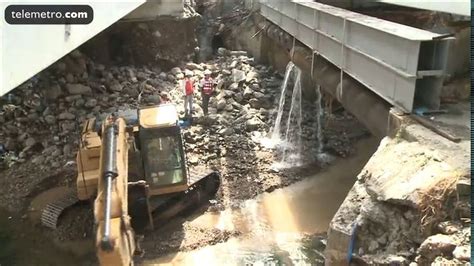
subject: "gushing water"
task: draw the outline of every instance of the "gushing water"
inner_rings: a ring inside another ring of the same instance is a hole
[[[319,85],[317,85],[316,90],[316,94],[317,100],[316,98],[317,110],[316,120],[317,122],[317,140],[318,144],[317,151],[318,154],[322,154],[323,150],[323,144],[322,127],[321,123],[323,112],[321,101],[322,100],[321,89]]]
[[[296,163],[299,159],[299,155],[301,154],[301,150],[302,142],[301,144],[302,124],[302,117],[301,94],[301,73],[300,69],[296,68],[296,78],[292,94],[292,99],[286,127],[285,139],[285,143],[289,144],[291,143],[293,147],[284,147],[283,154],[281,162],[282,164],[289,163]],[[297,130],[292,136],[290,131],[292,120],[296,120]],[[297,148],[293,150],[293,154],[289,154],[288,152],[290,148],[294,148],[294,144]]]
[[[284,80],[281,87],[281,91],[277,116],[275,122],[275,123],[271,136],[271,140],[274,142],[278,142],[280,139],[280,129],[281,121],[283,113],[283,109],[285,101],[285,97],[288,84],[288,81],[295,68],[295,67],[294,63],[290,61],[287,65],[286,68]]]
[[[303,147],[302,138],[302,121],[303,117],[302,110],[302,103],[301,70],[290,61],[287,66],[283,82],[281,88],[278,110],[274,125],[269,138],[264,138],[260,139],[261,144],[267,148],[278,148],[282,156],[280,161],[273,164],[272,168],[276,170],[279,169],[298,166],[302,163],[301,156]],[[323,111],[321,103],[321,95],[320,88],[317,86],[317,118],[317,144],[316,157],[320,160],[326,161],[328,158],[323,152],[323,141],[321,120],[322,120]],[[282,121],[285,108],[285,100],[290,81],[293,81],[293,88],[291,101],[287,121]],[[282,135],[282,122],[287,124]]]

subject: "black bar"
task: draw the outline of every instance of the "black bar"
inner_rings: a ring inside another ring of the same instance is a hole
[[[6,7],[4,14],[5,16],[5,21],[9,24],[88,24],[92,22],[94,15],[93,9],[88,5],[10,5]]]

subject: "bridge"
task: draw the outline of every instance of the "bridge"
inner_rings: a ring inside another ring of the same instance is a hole
[[[275,26],[288,35],[293,42],[291,58],[296,64],[309,71],[314,81],[337,99],[375,134],[381,136],[386,135],[388,124],[388,112],[391,107],[396,107],[400,112],[409,113],[420,107],[436,110],[440,105],[440,94],[445,75],[449,44],[453,38],[412,27],[364,15],[321,3],[304,1],[266,1],[260,1],[260,10],[262,15]],[[273,35],[274,39],[285,42],[281,32]],[[300,53],[296,48],[304,48],[309,54]]]

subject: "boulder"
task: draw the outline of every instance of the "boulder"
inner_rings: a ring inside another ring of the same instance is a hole
[[[438,256],[442,255],[445,256],[450,256],[456,247],[456,242],[451,236],[440,234],[436,234],[438,235],[433,235],[427,238],[419,247],[418,252],[421,256],[431,261]]]
[[[253,131],[258,130],[259,127],[263,125],[263,122],[259,119],[255,117],[252,118],[246,121],[246,127],[247,131]]]
[[[47,100],[55,100],[59,98],[62,94],[62,91],[60,86],[56,84],[45,90],[45,96]]]
[[[250,85],[251,89],[255,91],[260,91],[260,89],[261,89],[259,84],[257,83],[253,83],[251,84]]]
[[[194,70],[193,72],[194,76],[198,78],[199,79],[200,79],[204,78],[204,74],[203,71],[199,70]]]
[[[76,124],[72,121],[66,121],[61,124],[61,128],[63,132],[67,133],[75,130],[76,126]]]
[[[186,64],[186,68],[190,70],[198,70],[203,71],[204,69],[201,65],[191,62],[190,62]]]
[[[255,109],[259,109],[263,107],[264,106],[262,101],[255,98],[253,98],[249,100],[249,103],[251,107]]]
[[[44,118],[45,122],[50,125],[55,124],[56,122],[56,117],[52,115],[46,115]]]
[[[158,76],[159,78],[163,80],[167,79],[167,74],[165,72],[161,72]]]
[[[180,68],[179,67],[175,67],[171,69],[171,73],[175,76],[178,74],[182,74],[182,72]]]
[[[226,108],[225,106],[225,111],[229,112],[233,111],[234,107],[232,106],[235,104],[231,103],[233,104],[227,104]]]
[[[217,51],[218,55],[223,56],[225,56],[227,53],[227,49],[226,49],[222,47],[219,47]]]
[[[89,94],[92,92],[91,87],[80,84],[66,84],[66,88],[69,94],[76,95]]]
[[[66,144],[63,148],[63,154],[66,156],[74,156],[73,151],[72,145],[70,144]]]
[[[453,254],[454,258],[464,261],[470,261],[471,257],[471,250],[470,246],[466,245],[462,246],[458,246],[454,249]]]
[[[216,107],[219,111],[224,109],[226,106],[226,102],[225,98],[220,99],[217,103],[217,107]]]
[[[232,79],[234,83],[237,83],[246,80],[245,72],[237,69],[232,69]]]
[[[218,110],[217,109],[217,108],[212,107],[208,107],[208,113],[211,115],[216,115]]]
[[[249,71],[246,76],[245,82],[246,81],[248,83],[252,81],[257,79],[258,75],[258,73],[254,71]]]
[[[248,52],[247,54],[247,51],[231,51],[228,53],[232,56],[247,56]]]
[[[234,132],[233,128],[227,127],[229,128],[224,128],[218,131],[218,134],[225,136],[228,136],[233,134]]]
[[[75,82],[73,74],[69,73],[66,75],[66,81],[69,83],[73,83]]]
[[[228,66],[232,69],[233,69],[237,67],[238,61],[237,60],[233,60],[231,64]]]
[[[44,156],[40,155],[35,157],[30,161],[34,164],[39,165],[40,165],[44,163],[46,158]]]
[[[241,103],[243,101],[244,97],[242,93],[239,92],[234,95],[234,100],[239,103]]]
[[[451,221],[444,221],[446,222],[442,222],[437,225],[437,229],[443,234],[450,235],[458,232],[462,229],[462,225]]]
[[[88,99],[85,103],[84,106],[88,108],[94,108],[97,104],[97,100],[93,98]]]
[[[29,148],[35,145],[38,142],[34,139],[36,138],[30,137],[26,139],[24,143],[24,145],[25,147]]]
[[[121,92],[123,90],[123,86],[117,81],[114,81],[114,83],[113,81],[111,85],[110,83],[110,90],[114,92]]]
[[[228,89],[233,91],[237,91],[239,88],[239,84],[235,82],[231,84]]]
[[[253,92],[250,88],[246,86],[244,90],[243,95],[244,99],[249,99],[253,96]]]
[[[263,93],[259,92],[254,92],[253,95],[255,98],[260,100],[261,99],[265,97],[265,95]]]
[[[80,95],[73,95],[65,97],[65,101],[68,102],[73,102],[79,99],[82,99],[82,96]]]
[[[58,119],[61,120],[73,120],[77,117],[73,114],[68,112],[64,112],[60,114],[59,113]]]
[[[232,74],[232,72],[226,69],[223,69],[221,72],[222,74],[227,76]]]

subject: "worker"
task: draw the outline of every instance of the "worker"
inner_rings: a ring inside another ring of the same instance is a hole
[[[185,73],[185,79],[183,83],[183,91],[185,99],[184,100],[185,117],[190,118],[192,118],[193,109],[194,83],[191,77],[192,77],[193,73],[191,71],[187,70]]]
[[[204,77],[201,81],[201,84],[202,102],[204,114],[205,115],[207,116],[208,112],[208,107],[211,95],[212,95],[214,88],[215,83],[211,77],[211,71],[207,69],[207,70],[204,71]]]

